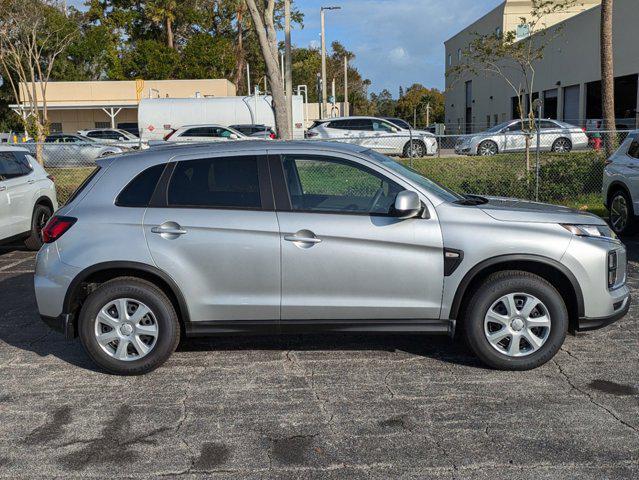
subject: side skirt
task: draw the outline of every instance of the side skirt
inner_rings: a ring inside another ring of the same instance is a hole
[[[442,319],[373,319],[347,319],[343,320],[267,320],[253,321],[249,320],[189,322],[186,326],[186,333],[188,337],[216,335],[240,335],[245,334],[254,335],[322,333],[402,333],[411,334],[415,333],[449,335],[453,337],[455,330],[455,320]]]

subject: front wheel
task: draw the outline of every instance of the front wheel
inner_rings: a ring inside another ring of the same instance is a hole
[[[482,142],[478,147],[477,151],[479,156],[495,156],[498,152],[498,146],[494,141],[488,140]]]
[[[426,154],[426,148],[423,142],[416,140],[412,140],[405,145],[403,151],[403,157],[424,157]]]
[[[178,319],[172,303],[162,291],[152,283],[136,278],[119,278],[103,284],[90,294],[82,307],[79,318],[79,335],[84,348],[94,362],[108,372],[123,375],[138,375],[152,371],[164,363],[177,347],[180,337],[180,329]]]
[[[637,223],[635,219],[633,205],[629,197],[622,189],[615,191],[610,197],[609,203],[610,213],[610,225],[612,229],[616,234],[621,236],[635,233],[637,229]]]
[[[552,285],[541,277],[527,272],[515,271],[505,271],[491,274],[474,293],[465,309],[464,330],[466,339],[471,348],[482,362],[496,369],[509,370],[529,370],[542,365],[551,359],[563,344],[568,327],[568,313],[562,297]]]

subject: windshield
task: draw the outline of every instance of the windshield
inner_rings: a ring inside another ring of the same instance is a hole
[[[408,129],[412,129],[411,125],[407,122],[401,119],[395,118],[386,118],[384,119],[392,123],[401,128]]]
[[[445,200],[452,202],[464,199],[465,197],[443,186],[436,182],[425,177],[419,172],[396,161],[384,155],[372,150],[364,152],[385,166],[414,182],[428,191],[433,193]]]

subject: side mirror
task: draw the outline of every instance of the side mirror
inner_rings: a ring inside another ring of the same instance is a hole
[[[121,136],[118,140],[121,141],[126,141],[126,138]]]
[[[232,132],[229,136],[229,139],[233,140],[237,140],[239,138],[237,134],[233,133]]]
[[[391,127],[391,131],[392,133],[396,133],[400,130],[399,129],[395,127]]]
[[[398,218],[405,219],[412,218],[418,215],[422,209],[422,205],[417,193],[413,191],[405,190],[400,192],[399,192],[395,199],[394,208],[395,213]]]

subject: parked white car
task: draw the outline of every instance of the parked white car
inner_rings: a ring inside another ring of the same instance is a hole
[[[628,135],[620,147],[608,160],[604,169],[602,194],[603,194],[604,205],[610,210],[610,224],[613,230],[619,235],[635,234],[639,226],[637,215],[639,215],[639,131],[634,131]]]
[[[484,132],[461,136],[455,144],[455,153],[463,155],[470,155],[491,156],[500,153],[520,152],[525,150],[526,144],[526,134],[522,128],[522,120],[512,120],[494,126]],[[589,140],[585,132],[579,127],[555,120],[540,120],[540,140],[541,150],[562,153],[588,148]],[[537,137],[536,130],[531,134],[530,143],[531,148],[537,148]]]
[[[164,137],[164,140],[168,142],[215,142],[241,140],[251,140],[251,138],[230,127],[214,124],[204,124],[200,125],[190,125],[179,127]]]
[[[18,240],[24,240],[26,245],[29,249],[38,250],[42,244],[41,231],[58,207],[53,179],[37,162],[25,148],[13,146],[0,146],[0,242],[8,242]]]
[[[141,139],[125,130],[112,128],[95,128],[97,129],[79,130],[77,134],[91,139],[101,143],[115,145],[129,149],[137,149],[142,146]]]
[[[374,117],[353,116],[318,120],[310,127],[307,133],[307,138],[321,140],[332,140],[360,145],[387,155],[393,155],[421,157],[427,155],[437,155],[437,140],[432,133],[421,130],[409,130],[387,120]]]

